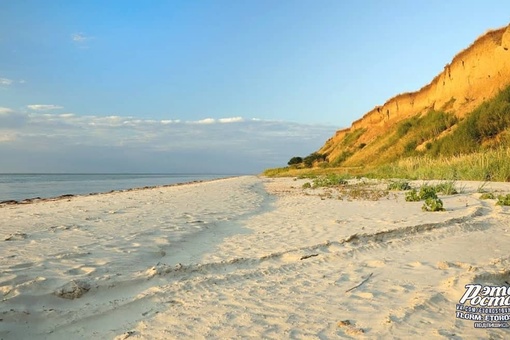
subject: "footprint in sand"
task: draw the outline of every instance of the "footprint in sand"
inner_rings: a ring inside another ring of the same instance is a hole
[[[423,266],[423,263],[418,261],[413,261],[415,262],[411,262],[406,265],[407,266],[413,268],[415,268]]]
[[[73,275],[88,275],[96,271],[96,268],[92,267],[79,267],[77,268],[73,268],[67,271],[66,274]]]
[[[380,268],[385,266],[386,265],[384,261],[378,260],[371,260],[366,262],[366,267],[373,268]]]
[[[359,298],[360,297],[364,299],[371,299],[375,296],[372,293],[368,292],[359,292],[356,294]]]
[[[14,270],[23,270],[31,267],[35,264],[32,262],[25,262],[27,263],[23,263],[15,265],[9,267],[9,269]]]
[[[436,266],[438,269],[445,270],[452,268],[460,268],[468,270],[466,271],[471,271],[475,270],[473,266],[467,263],[459,262],[454,263],[446,261],[439,261]]]
[[[28,238],[28,235],[24,233],[13,233],[15,234],[11,234],[4,239],[6,241],[16,241],[23,240]]]

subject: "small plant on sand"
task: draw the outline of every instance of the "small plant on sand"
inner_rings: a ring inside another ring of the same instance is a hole
[[[477,191],[477,193],[487,193],[487,191],[485,187],[486,187],[489,182],[487,181],[484,182],[478,186]]]
[[[330,174],[326,176],[320,176],[314,179],[313,180],[313,186],[314,188],[321,187],[327,187],[343,185],[347,184],[347,182],[344,176],[336,174]]]
[[[360,199],[364,200],[377,201],[382,198],[388,196],[388,191],[384,190],[380,190],[369,188],[363,184],[358,184],[349,189],[344,192],[348,199]]]
[[[416,189],[412,189],[411,191],[407,192],[405,196],[405,200],[409,202],[415,202],[420,201],[420,197]]]
[[[441,199],[438,198],[437,193],[437,187],[428,185],[429,184],[425,184],[420,187],[419,193],[415,188],[411,190],[406,193],[405,200],[409,202],[414,202],[423,200],[425,201],[422,207],[422,211],[444,211],[443,203]]]
[[[480,199],[484,200],[489,199],[494,199],[496,198],[494,194],[490,192],[491,193],[483,193],[480,197]]]
[[[499,195],[497,198],[496,206],[497,205],[506,206],[510,206],[510,194],[506,194],[508,195]]]
[[[309,182],[307,182],[303,184],[302,187],[303,189],[307,189],[312,187],[311,183]]]
[[[444,211],[443,204],[442,200],[436,197],[437,198],[435,198],[430,197],[426,199],[422,207],[422,210],[425,211],[431,211],[433,212],[438,211]]]
[[[448,181],[437,184],[435,187],[436,192],[442,193],[446,195],[454,195],[459,193],[455,187],[455,181],[451,180],[453,181]]]
[[[391,181],[388,186],[388,190],[403,191],[410,190],[411,188],[411,187],[407,181],[401,180],[397,180],[399,181]]]
[[[427,184],[425,184],[420,187],[419,196],[421,200],[426,200],[429,198],[436,199],[437,197],[436,188]]]

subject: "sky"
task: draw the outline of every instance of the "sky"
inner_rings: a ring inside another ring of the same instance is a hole
[[[417,90],[432,80],[456,54],[488,30],[510,24],[510,1],[430,0],[229,0],[142,1],[58,0],[0,0],[0,172],[186,172],[259,173],[267,167],[284,166],[291,157],[307,155],[319,149],[338,129],[347,127],[374,107],[399,93]]]

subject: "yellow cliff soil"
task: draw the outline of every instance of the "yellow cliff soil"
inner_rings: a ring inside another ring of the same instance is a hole
[[[451,62],[445,66],[443,71],[439,74],[427,85],[415,92],[400,94],[390,99],[385,103],[372,109],[360,119],[353,122],[351,127],[337,131],[335,135],[326,142],[319,152],[328,155],[328,160],[333,161],[345,151],[341,143],[347,133],[359,129],[367,130],[357,139],[357,145],[366,144],[367,147],[355,153],[344,165],[358,164],[367,160],[376,149],[371,144],[380,136],[388,132],[401,120],[417,115],[425,114],[431,110],[440,110],[453,113],[460,118],[470,112],[484,101],[493,97],[510,84],[510,25],[499,29],[490,31],[480,37],[470,46],[456,55]]]

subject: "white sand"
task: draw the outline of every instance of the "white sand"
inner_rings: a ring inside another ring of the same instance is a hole
[[[0,339],[36,338],[65,339],[74,338],[255,338],[368,338],[435,338],[456,339],[479,338],[507,339],[510,329],[475,329],[472,321],[457,319],[454,310],[468,283],[499,285],[509,282],[510,208],[495,206],[495,200],[480,200],[476,190],[480,183],[460,183],[465,193],[442,197],[447,212],[421,212],[421,203],[406,203],[402,193],[393,192],[377,201],[336,199],[336,191],[300,189],[305,180],[267,179],[248,176],[193,184],[105,194],[0,207]],[[490,189],[510,193],[510,184],[492,183]]]

